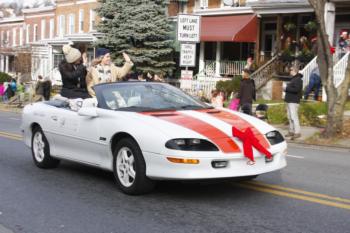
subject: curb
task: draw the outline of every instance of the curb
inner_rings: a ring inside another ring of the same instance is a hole
[[[339,145],[331,145],[323,146],[325,145],[312,144],[299,141],[299,142],[294,141],[290,140],[286,140],[286,141],[288,144],[289,145],[303,147],[313,148],[332,151],[349,151],[350,153],[350,147],[347,147]]]

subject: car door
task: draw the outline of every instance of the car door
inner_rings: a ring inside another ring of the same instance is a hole
[[[54,140],[55,146],[55,155],[59,157],[79,162],[86,163],[92,165],[99,166],[101,159],[101,152],[106,146],[106,142],[99,140],[99,125],[100,119],[91,117],[81,116],[75,111],[68,110],[63,114],[53,116],[57,124]]]

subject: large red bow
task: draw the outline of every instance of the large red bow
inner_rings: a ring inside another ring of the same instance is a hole
[[[255,136],[252,131],[251,128],[247,128],[244,133],[238,129],[234,127],[232,127],[232,132],[233,136],[239,138],[243,143],[243,148],[244,156],[254,162],[253,147],[262,153],[269,159],[273,158],[272,157],[271,153],[265,148],[261,145],[259,141]]]

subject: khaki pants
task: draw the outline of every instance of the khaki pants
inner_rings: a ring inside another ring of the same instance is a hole
[[[300,134],[300,125],[299,121],[298,112],[299,104],[295,103],[287,103],[287,114],[289,122],[289,132],[292,133],[296,134]]]

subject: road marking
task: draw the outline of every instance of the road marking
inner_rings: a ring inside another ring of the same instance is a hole
[[[0,131],[0,137],[2,137],[14,140],[22,141],[23,139],[23,137],[22,136],[18,134],[14,134],[6,132]]]
[[[14,118],[10,117],[9,119],[18,121],[22,119],[19,118]]]
[[[312,192],[307,191],[293,188],[284,187],[282,186],[269,184],[257,181],[248,181],[244,183],[246,183],[263,187],[275,189],[283,191],[292,192],[309,196],[326,199],[334,201],[342,202],[346,203],[350,203],[350,199],[341,198],[339,197],[335,197],[323,194]]]
[[[301,156],[291,155],[287,155],[287,157],[297,158],[299,159],[303,159],[306,157]]]
[[[238,185],[237,186],[258,191],[272,194],[285,197],[296,199],[300,200],[307,201],[324,205],[343,209],[350,210],[350,205],[342,203],[334,202],[316,198],[297,194],[280,191],[268,188],[261,187],[255,186],[248,184],[240,183],[234,185]]]

